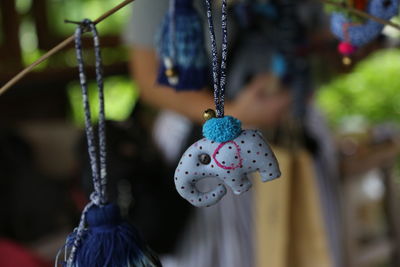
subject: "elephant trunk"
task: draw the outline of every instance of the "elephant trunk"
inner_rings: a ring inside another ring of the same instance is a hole
[[[226,193],[226,188],[223,183],[218,184],[215,188],[207,192],[202,192],[196,187],[196,183],[200,180],[206,178],[210,178],[205,176],[200,177],[196,177],[190,176],[185,177],[179,174],[178,169],[175,174],[175,183],[177,190],[179,194],[193,205],[197,207],[204,207],[213,205],[219,201]]]

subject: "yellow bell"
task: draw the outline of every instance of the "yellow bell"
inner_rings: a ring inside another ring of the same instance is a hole
[[[177,76],[177,72],[176,69],[172,67],[173,68],[167,68],[165,71],[165,75],[168,77],[175,77]]]
[[[208,110],[204,111],[203,116],[204,120],[208,120],[212,118],[216,117],[216,114],[214,110],[212,109],[206,109]]]
[[[351,58],[346,56],[347,57],[343,57],[342,62],[343,64],[347,66],[351,65],[352,61]]]

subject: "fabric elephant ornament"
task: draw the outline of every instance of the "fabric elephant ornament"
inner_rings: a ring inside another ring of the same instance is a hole
[[[252,185],[247,176],[251,173],[259,171],[263,182],[269,181],[279,177],[281,175],[276,157],[270,147],[265,141],[260,132],[256,130],[242,130],[240,121],[230,116],[225,116],[221,118],[212,118],[206,121],[203,127],[203,132],[204,138],[196,142],[187,149],[180,160],[175,172],[175,183],[178,193],[193,205],[199,207],[210,206],[215,204],[227,193],[226,185],[231,188],[234,194],[241,194],[249,190]],[[207,192],[202,192],[195,186],[199,181],[206,178],[214,178],[219,180],[220,182],[215,188]]]

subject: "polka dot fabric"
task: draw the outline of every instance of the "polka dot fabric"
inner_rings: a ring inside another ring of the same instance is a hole
[[[220,143],[204,138],[198,141],[188,148],[180,160],[175,172],[174,178],[176,187],[179,194],[193,205],[199,207],[210,206],[216,204],[226,193],[226,186],[230,187],[235,194],[241,194],[249,190],[252,184],[246,175],[259,171],[264,182],[277,178],[281,176],[278,163],[274,154],[269,146],[264,140],[260,132],[253,130],[243,130],[237,138],[229,141]],[[218,179],[220,182],[215,188],[207,192],[202,192],[197,189],[196,182],[206,178],[211,178]]]

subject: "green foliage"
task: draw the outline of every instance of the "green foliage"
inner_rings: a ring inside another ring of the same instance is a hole
[[[105,109],[106,115],[106,119],[120,121],[125,120],[131,113],[138,99],[139,91],[136,85],[130,78],[123,76],[112,76],[104,79]],[[71,113],[71,118],[76,125],[83,126],[84,124],[84,118],[82,102],[81,89],[79,82],[77,81],[71,83],[68,87],[68,91]],[[98,104],[99,106],[98,98],[97,85],[95,81],[89,81],[89,99],[93,122],[98,120]]]
[[[333,126],[338,126],[342,119],[349,116],[361,116],[367,120],[371,124],[389,121],[400,123],[400,50],[393,49],[379,51],[370,56],[355,66],[353,72],[339,77],[321,88],[316,96],[317,103],[326,114],[329,120]]]
[[[76,26],[74,25],[64,23],[64,19],[79,21],[85,18],[95,19],[108,10],[112,8],[119,3],[119,1],[101,0],[49,0],[49,7],[48,9],[49,21],[51,21],[51,29],[62,36],[72,34]],[[120,10],[111,16],[107,18],[107,20],[98,24],[97,27],[99,31],[102,35],[113,34],[118,34],[121,32],[123,25],[127,22],[132,6],[128,4],[128,6]]]
[[[19,33],[19,37],[22,54],[22,60],[24,65],[27,66],[31,64],[44,54],[45,52],[38,49],[38,41],[37,36],[36,29],[32,20],[31,16],[25,16],[21,21]],[[45,61],[33,69],[33,71],[39,71],[43,70],[47,67],[49,62]]]
[[[352,22],[357,22],[361,23],[364,22],[364,18],[361,17],[356,15],[355,14],[350,12],[346,9],[341,7],[339,7],[329,4],[324,4],[324,8],[325,12],[330,13],[343,13],[346,17],[350,18]],[[343,0],[331,0],[332,2],[336,2],[340,4],[343,3]]]
[[[28,12],[32,5],[32,0],[15,0],[15,2],[16,10],[17,10],[19,14],[24,14],[28,13]]]
[[[115,1],[95,0],[48,0],[50,29],[61,38],[73,34],[76,25],[63,23],[66,18],[79,21],[85,17],[94,19],[116,5]],[[18,10],[21,14],[21,23],[19,31],[20,42],[22,50],[22,57],[24,65],[27,66],[39,58],[45,51],[38,50],[38,41],[36,29],[32,17],[26,14],[31,7],[32,0],[19,0],[16,2]],[[108,18],[97,26],[100,36],[113,35],[120,35],[124,24],[127,23],[131,7],[129,5]],[[57,53],[34,69],[34,71],[42,71],[51,68],[63,68],[67,66],[76,67],[75,53],[74,49],[64,49],[61,53]],[[110,65],[119,62],[126,61],[127,53],[126,48],[121,47],[102,47],[103,65]],[[87,63],[94,62],[92,53],[85,53],[85,58],[88,58]],[[0,32],[0,44],[3,38],[2,32]]]

